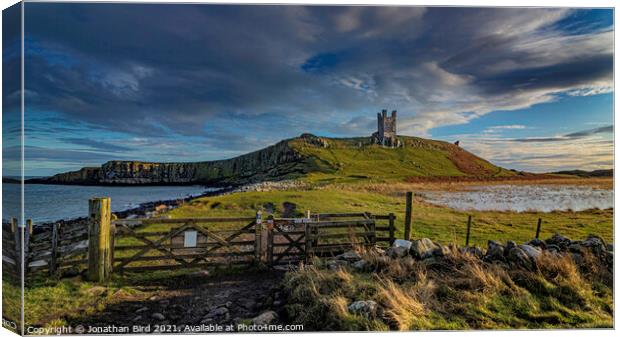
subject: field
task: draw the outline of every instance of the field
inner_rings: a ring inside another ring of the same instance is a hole
[[[591,234],[596,234],[611,242],[613,235],[613,209],[601,210],[595,209],[578,212],[560,211],[546,213],[538,212],[459,211],[426,203],[420,198],[415,198],[413,205],[413,238],[427,237],[442,243],[464,243],[468,215],[474,217],[470,242],[476,245],[486,246],[487,240],[526,242],[534,237],[538,218],[542,218],[541,239],[557,233],[573,238],[581,238]],[[396,213],[397,237],[402,237],[404,226],[405,199],[404,192],[408,188],[407,184],[399,184],[392,188],[387,184],[375,184],[373,185],[350,185],[298,191],[274,191],[238,193],[214,197],[199,198],[169,213],[173,217],[207,217],[240,215],[251,216],[267,205],[274,208],[276,216],[280,216],[285,202],[295,204],[299,216],[307,210],[315,213],[328,212],[362,212],[366,211],[377,214]]]
[[[173,218],[198,217],[252,216],[260,209],[271,209],[277,217],[287,212],[300,217],[309,209],[312,213],[331,212],[369,212],[377,214],[396,213],[396,237],[402,237],[404,227],[405,191],[431,189],[456,189],[468,183],[420,183],[355,182],[351,183],[320,184],[298,190],[276,190],[235,193],[212,197],[198,198],[164,214]],[[487,240],[525,242],[534,237],[538,218],[542,218],[541,238],[545,239],[556,233],[575,239],[582,239],[592,233],[600,236],[608,242],[613,242],[613,210],[594,209],[578,212],[566,211],[545,213],[537,212],[459,211],[426,203],[419,197],[415,197],[413,205],[412,239],[426,237],[443,244],[454,243],[462,246],[465,242],[466,222],[469,215],[473,217],[470,244],[486,247]],[[586,299],[599,310],[593,313],[579,313],[580,309],[569,304],[551,304],[544,301],[554,300],[526,289],[530,295],[522,299],[515,298],[518,288],[497,284],[491,279],[493,290],[483,295],[472,290],[468,309],[463,307],[467,315],[449,318],[450,312],[426,311],[423,317],[407,323],[410,329],[435,329],[502,328],[518,326],[539,328],[569,326],[609,326],[609,317],[605,310],[610,306],[610,293],[604,290],[599,295]],[[164,287],[146,287],[145,284],[163,284],[166,280],[195,272],[182,270],[177,272],[153,272],[135,275],[130,278],[114,275],[111,282],[104,287],[84,281],[79,277],[57,281],[40,279],[26,290],[26,325],[51,327],[81,321],[86,317],[99,317],[111,308],[141,301],[147,303],[150,296],[169,291]],[[371,275],[357,274],[339,276],[330,271],[310,270],[297,276],[318,278],[322,282],[340,277],[351,281],[351,287],[339,291],[344,296],[352,291],[356,294],[376,282]],[[524,310],[532,305],[537,306],[539,315],[552,315],[557,321],[550,318],[537,324],[535,318],[522,317],[511,321],[509,317],[516,314],[515,310]],[[369,321],[360,321],[343,314],[341,328],[365,328],[388,329]],[[3,302],[8,309],[19,302],[18,291],[5,282]],[[566,178],[571,183],[606,187],[612,183],[610,179],[577,180]],[[320,301],[333,300],[336,306],[342,299],[319,296]],[[469,324],[467,320],[479,320],[478,326]],[[381,287],[371,291],[388,291]],[[568,313],[566,320],[558,318]],[[538,183],[557,183],[553,180]],[[318,303],[305,303],[313,307]],[[169,294],[178,293],[178,288]],[[561,284],[552,287],[565,287]],[[389,291],[402,291],[395,288]]]

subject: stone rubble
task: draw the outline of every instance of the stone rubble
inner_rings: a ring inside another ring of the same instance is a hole
[[[589,252],[606,262],[610,269],[613,264],[613,245],[605,243],[603,239],[594,235],[589,235],[585,240],[573,241],[559,234],[555,234],[546,240],[534,239],[522,244],[518,244],[513,241],[507,241],[505,245],[493,240],[488,240],[488,246],[486,250],[476,246],[457,248],[462,253],[467,253],[488,263],[501,263],[509,266],[531,270],[536,268],[538,260],[545,251],[551,254],[571,253],[576,263],[582,263],[584,254]],[[389,264],[392,259],[403,259],[414,261],[427,261],[433,263],[452,254],[454,247],[438,244],[427,238],[423,238],[411,241],[398,239],[385,251],[376,250],[376,256],[373,263],[364,259],[358,252],[348,251],[325,262],[326,267],[331,270],[337,270],[343,268],[350,268],[362,272],[366,272],[381,268]]]
[[[377,317],[377,314],[380,307],[375,301],[369,300],[361,300],[351,303],[348,307],[348,311],[353,314],[363,315],[368,318],[373,318]]]
[[[522,244],[518,244],[513,241],[508,241],[505,245],[489,239],[486,251],[479,247],[458,247],[459,251],[480,259],[487,263],[497,263],[502,264],[509,268],[521,268],[527,270],[536,270],[541,257],[545,251],[554,256],[561,254],[569,254],[578,266],[585,263],[584,254],[592,254],[606,265],[609,270],[613,271],[613,245],[605,243],[603,239],[594,235],[589,235],[585,240],[573,241],[559,234],[555,234],[547,240],[534,239]],[[335,270],[342,268],[349,268],[358,272],[366,272],[379,271],[387,266],[395,259],[400,259],[400,264],[411,265],[419,262],[426,263],[434,263],[449,256],[456,248],[451,245],[445,246],[434,242],[427,238],[410,241],[404,240],[395,240],[391,247],[384,251],[376,250],[372,261],[365,260],[364,256],[354,251],[348,251],[325,262],[328,269]],[[348,305],[348,311],[352,314],[373,318],[381,314],[382,307],[372,300],[357,299]]]

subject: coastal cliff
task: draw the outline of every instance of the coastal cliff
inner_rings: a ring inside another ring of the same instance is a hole
[[[399,136],[399,147],[388,147],[379,145],[370,137],[344,138],[331,138],[319,137],[309,134],[304,134],[299,137],[284,140],[260,150],[229,159],[212,161],[175,163],[165,163],[134,161],[110,161],[99,167],[86,167],[77,171],[62,173],[46,178],[28,180],[29,183],[92,185],[163,185],[208,184],[214,186],[240,185],[257,182],[300,178],[312,174],[323,180],[346,179],[402,179],[408,177],[451,176],[484,176],[511,175],[510,171],[498,167],[476,156],[453,144],[414,137]]]
[[[317,158],[305,156],[291,146],[290,140],[285,140],[276,144],[257,151],[229,159],[212,161],[177,163],[166,163],[135,161],[108,161],[100,167],[86,167],[76,171],[68,172],[41,179],[30,179],[30,183],[93,185],[178,185],[189,184],[236,185],[268,180],[289,179],[316,170],[326,170],[316,163]]]

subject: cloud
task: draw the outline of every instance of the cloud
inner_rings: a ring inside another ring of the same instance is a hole
[[[588,170],[613,168],[613,152],[614,146],[613,141],[608,134],[614,131],[612,125],[575,132],[555,137],[509,138],[504,138],[492,133],[455,135],[455,137],[461,140],[461,146],[498,165],[509,168],[535,172],[549,172],[561,170],[578,168]]]
[[[537,137],[527,138],[513,139],[510,141],[517,142],[555,142],[571,140],[579,139],[602,133],[613,133],[613,124],[608,126],[602,127],[566,134],[561,136],[553,137],[543,137],[535,138]]]
[[[99,150],[107,152],[117,152],[130,151],[131,148],[125,146],[121,146],[107,143],[86,138],[61,138],[60,140],[64,142],[77,145],[81,145],[89,147],[93,149]]]
[[[518,124],[515,124],[511,125],[498,125],[489,127],[484,130],[483,129],[483,133],[488,133],[492,134],[493,133],[497,133],[501,132],[505,130],[522,130],[527,129],[527,126]]]
[[[467,123],[493,111],[524,109],[536,104],[557,101],[564,95],[587,96],[613,91],[613,25],[572,18],[588,11],[556,8],[472,8],[345,6],[257,6],[164,4],[71,4],[31,3],[27,8],[26,33],[27,91],[26,105],[33,111],[52,111],[60,114],[68,129],[74,124],[90,125],[131,138],[151,138],[153,148],[139,150],[156,154],[156,143],[183,142],[205,145],[194,157],[210,160],[217,149],[226,155],[306,132],[339,136],[371,134],[373,123],[362,122],[383,108],[399,110],[399,133],[420,136],[429,135],[434,127]],[[75,144],[106,152],[106,144]],[[74,134],[57,137],[78,138]],[[600,13],[611,16],[611,9]]]
[[[573,133],[572,133],[565,135],[565,137],[572,138],[581,138],[601,133],[613,133],[614,129],[612,124],[611,125],[607,126],[586,130]]]

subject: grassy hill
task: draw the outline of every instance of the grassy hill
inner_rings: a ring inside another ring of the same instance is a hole
[[[133,161],[110,161],[99,167],[82,169],[78,171],[59,174],[49,178],[32,180],[32,183],[84,184],[103,185],[192,184],[207,184],[237,185],[268,180],[303,179],[309,182],[344,182],[365,180],[380,181],[402,180],[411,177],[478,177],[483,178],[515,175],[516,173],[496,166],[456,145],[444,142],[414,137],[399,136],[402,146],[393,149],[373,143],[372,137],[345,138],[329,138],[319,137],[304,133],[301,137],[284,140],[260,150],[229,159],[212,161],[181,163],[164,163]]]
[[[415,137],[398,136],[404,146],[396,148],[388,148],[373,143],[370,137],[350,138],[323,138],[310,135],[303,135],[288,141],[290,146],[305,157],[312,158],[318,170],[310,170],[306,177],[312,181],[325,181],[362,180],[367,179],[388,181],[404,179],[410,177],[434,177],[455,176],[490,177],[515,175],[514,172],[498,167],[483,159],[453,144]]]

